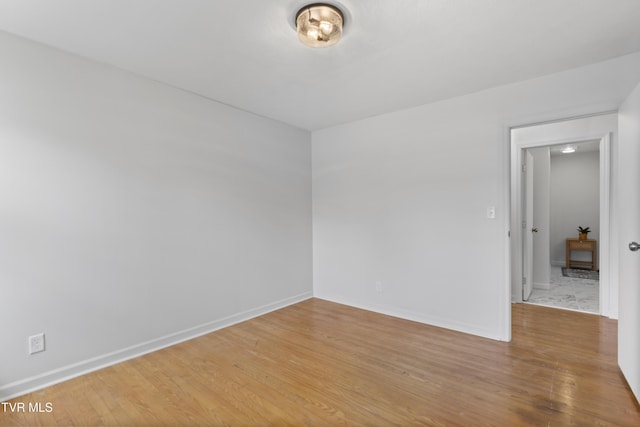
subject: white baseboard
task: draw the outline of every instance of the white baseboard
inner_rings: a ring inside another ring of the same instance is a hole
[[[540,283],[534,282],[533,284],[533,288],[540,289],[550,290],[550,284],[548,283]]]
[[[153,352],[215,331],[265,314],[308,299],[313,297],[312,291],[301,294],[245,311],[217,320],[200,325],[126,348],[66,366],[35,376],[4,385],[0,389],[0,403],[14,398],[109,366]]]
[[[393,308],[379,306],[371,303],[367,304],[363,304],[358,302],[350,301],[344,298],[334,296],[328,297],[315,295],[315,297],[321,299],[361,309],[390,316],[451,330],[500,341],[507,341],[502,337],[495,334],[494,331],[488,331],[473,325],[464,324],[459,322],[452,322],[447,319],[443,319],[432,316],[427,316],[406,310],[400,310]]]

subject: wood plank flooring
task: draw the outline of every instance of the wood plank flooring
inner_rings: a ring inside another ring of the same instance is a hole
[[[513,305],[513,342],[498,342],[348,307],[318,299],[311,299],[235,326],[14,399],[11,403],[51,403],[52,412],[13,413],[0,407],[0,425],[75,425],[82,426],[107,425],[130,426],[162,425],[207,426],[331,426],[335,425],[524,426],[640,426],[640,411],[616,364],[617,322],[599,316],[523,304]]]

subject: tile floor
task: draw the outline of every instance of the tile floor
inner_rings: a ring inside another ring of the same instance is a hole
[[[562,276],[561,267],[551,266],[551,282],[549,290],[534,288],[530,297],[527,302],[535,304],[563,308],[580,311],[594,313],[599,313],[599,280],[594,280],[571,278]]]

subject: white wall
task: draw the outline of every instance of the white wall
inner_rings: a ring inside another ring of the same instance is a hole
[[[314,294],[319,297],[498,339],[509,339],[509,277],[508,130],[510,126],[616,109],[640,78],[640,55],[636,54],[573,70],[347,124],[313,133],[313,200]],[[486,219],[486,208],[496,205],[497,219]],[[382,292],[377,292],[377,282],[381,282]]]
[[[600,199],[599,183],[600,179],[599,166],[599,151],[584,152],[577,151],[576,153],[551,156],[551,240],[550,244],[551,252],[551,262],[555,265],[565,266],[566,260],[566,238],[578,238],[577,226],[590,227],[591,231],[588,235],[589,238],[600,242],[600,226],[599,221]],[[590,261],[591,257],[589,253],[577,251],[572,254],[572,259],[577,260]]]
[[[541,147],[539,148],[530,149],[534,159],[534,163],[533,220],[533,226],[537,228],[539,232],[533,234],[533,286],[538,288],[549,289],[550,285],[550,246],[549,242],[551,237],[550,216],[550,151],[549,147]]]
[[[310,134],[110,68],[0,33],[0,254],[0,400],[17,393],[165,345],[304,298],[311,294]],[[508,132],[509,126],[615,109],[639,79],[640,54],[315,132],[313,136],[313,292],[318,296],[498,339],[509,339],[508,320]],[[28,357],[26,337],[39,331],[47,334],[47,352]],[[495,221],[485,218],[488,205],[498,208]]]
[[[259,117],[126,73],[2,33],[0,33],[0,326],[0,401],[35,387],[223,326],[312,296],[310,133]],[[47,351],[27,356],[27,336],[44,331]]]

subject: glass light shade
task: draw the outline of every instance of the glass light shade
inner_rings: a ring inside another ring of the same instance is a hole
[[[299,40],[304,44],[310,47],[326,47],[334,45],[340,40],[342,33],[344,17],[340,10],[330,5],[324,4],[311,4],[300,9],[296,16],[296,26]]]

